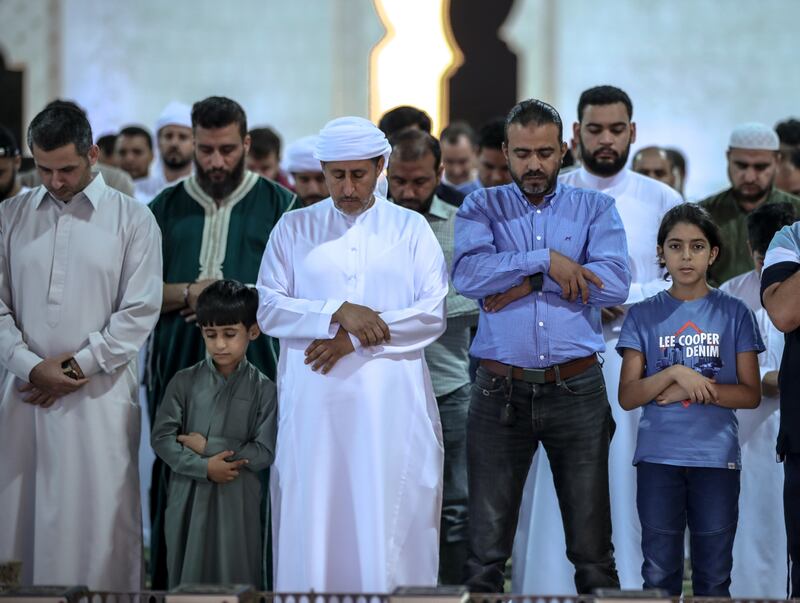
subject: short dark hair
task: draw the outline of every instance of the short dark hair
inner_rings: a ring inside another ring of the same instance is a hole
[[[464,121],[456,121],[450,123],[441,133],[441,142],[446,142],[449,144],[456,144],[462,136],[466,137],[472,146],[478,146],[478,137],[473,127],[468,123]]]
[[[781,143],[790,146],[800,146],[800,120],[790,118],[776,124],[775,129]]]
[[[85,113],[79,106],[72,102],[58,100],[50,103],[38,114],[32,120],[27,131],[27,143],[32,152],[34,145],[44,151],[51,151],[73,143],[79,156],[86,156],[93,145],[91,126]]]
[[[392,151],[390,159],[395,158],[401,161],[412,161],[420,159],[430,153],[434,156],[434,169],[438,171],[441,164],[441,148],[438,140],[428,133],[415,129],[408,128],[400,131],[389,140],[392,147]]]
[[[758,207],[747,216],[747,225],[748,241],[753,252],[765,254],[775,233],[783,227],[794,223],[797,219],[794,206],[788,200],[783,202],[765,203]]]
[[[139,136],[145,138],[149,150],[153,151],[153,143],[152,136],[148,130],[142,126],[136,125],[130,125],[122,128],[118,134],[118,137],[124,136],[131,137]]]
[[[505,118],[497,117],[488,121],[480,128],[478,136],[478,145],[479,151],[484,148],[501,150],[505,137]]]
[[[242,324],[247,328],[256,323],[259,299],[257,291],[253,288],[244,285],[238,281],[229,279],[216,281],[204,289],[197,299],[196,312],[197,324],[201,326],[222,326]]]
[[[14,135],[8,128],[1,124],[0,125],[0,158],[5,158],[16,157],[20,155],[20,151],[19,146]]]
[[[588,105],[608,105],[618,103],[623,103],[627,111],[629,120],[632,120],[633,108],[632,102],[628,94],[619,88],[608,85],[601,85],[585,90],[580,96],[577,109],[578,121],[582,123],[584,109]]]
[[[538,125],[553,124],[557,126],[558,130],[558,138],[559,142],[563,142],[563,125],[560,116],[554,107],[543,101],[536,99],[527,99],[516,104],[510,111],[504,123],[504,142],[508,143],[508,129],[510,125],[515,123],[525,126],[532,122]]]
[[[253,128],[249,133],[251,142],[248,154],[255,159],[262,159],[274,153],[276,158],[280,158],[281,154],[282,141],[277,132],[271,128],[267,127]]]
[[[97,146],[101,149],[101,151],[107,155],[113,155],[117,136],[116,134],[106,134],[99,137],[96,141]]]
[[[430,116],[422,110],[412,106],[399,106],[385,113],[379,120],[378,127],[388,138],[403,129],[413,126],[417,126],[425,132],[430,133],[432,128],[432,122]]]
[[[226,97],[212,96],[193,104],[191,115],[192,127],[194,131],[198,126],[207,129],[222,128],[234,123],[238,125],[242,140],[247,134],[247,124],[246,115],[242,107],[235,101]]]
[[[703,233],[712,248],[718,247],[718,259],[723,249],[721,236],[719,228],[712,218],[708,211],[696,203],[684,202],[668,210],[662,218],[657,235],[657,245],[663,249],[666,238],[674,227],[681,222],[697,226]],[[659,258],[659,264],[662,269],[666,267],[665,262]]]

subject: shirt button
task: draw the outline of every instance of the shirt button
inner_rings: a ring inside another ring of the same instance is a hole
[[[537,214],[541,214],[542,213],[540,209],[537,209],[536,212]]]
[[[540,298],[543,294],[544,293],[540,291],[539,293],[538,291],[538,295]]]
[[[537,241],[541,240],[543,238],[539,235],[537,235],[536,238]]]
[[[351,252],[356,252],[357,250],[357,249],[353,247],[353,248],[350,249]]]
[[[544,361],[545,357],[544,355],[540,355],[539,357],[542,361],[543,359]]]
[[[545,324],[541,321],[539,321],[538,325],[541,327],[545,326],[543,325]]]

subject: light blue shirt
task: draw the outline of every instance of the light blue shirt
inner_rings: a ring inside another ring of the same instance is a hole
[[[472,356],[528,368],[541,368],[587,356],[605,349],[600,316],[600,307],[622,304],[626,300],[631,280],[625,232],[613,198],[602,193],[561,184],[537,207],[528,201],[515,183],[474,191],[465,199],[456,216],[453,279],[456,289],[466,297],[478,300],[520,284],[525,277],[544,272],[543,290],[515,301],[497,313],[486,313],[481,309],[478,330],[471,348]],[[591,284],[588,304],[563,300],[559,286],[549,275],[551,248],[594,272],[604,283],[602,290]]]

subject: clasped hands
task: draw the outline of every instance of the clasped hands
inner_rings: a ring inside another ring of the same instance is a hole
[[[603,282],[595,273],[558,252],[550,249],[550,266],[547,274],[561,287],[561,297],[573,302],[580,298],[584,304],[588,303],[590,291],[589,283],[593,284],[599,288],[603,288]],[[503,292],[486,296],[483,300],[483,307],[485,311],[491,313],[499,311],[512,302],[522,298],[533,292],[533,288],[529,276],[522,283]]]
[[[208,458],[207,475],[208,479],[219,484],[231,482],[239,476],[240,468],[248,463],[247,459],[231,460],[233,461],[226,460],[235,455],[234,451],[228,450],[216,454]],[[182,434],[177,436],[177,441],[185,447],[202,456],[204,455],[207,443],[207,439],[201,434],[196,432],[192,432],[188,434]]]
[[[90,381],[82,375],[80,379],[75,379],[66,375],[61,364],[73,357],[72,352],[55,357],[45,359],[34,367],[29,374],[29,382],[18,388],[23,395],[24,402],[44,408],[50,408],[59,398],[77,390]]]
[[[332,322],[339,323],[339,328],[333,339],[317,339],[311,342],[305,351],[305,365],[311,365],[312,370],[327,374],[339,360],[355,350],[350,335],[355,336],[363,347],[374,346],[390,340],[390,333],[388,325],[381,319],[379,313],[366,306],[346,302],[332,315]]]

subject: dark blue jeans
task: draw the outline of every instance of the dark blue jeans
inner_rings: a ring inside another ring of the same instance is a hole
[[[595,365],[581,374],[560,383],[537,385],[494,375],[482,367],[478,369],[472,392],[467,431],[470,534],[467,567],[467,584],[471,592],[503,592],[504,566],[511,554],[524,485],[535,449],[541,441],[550,461],[565,530],[567,558],[575,565],[575,584],[579,593],[589,593],[597,587],[619,588],[619,583],[613,554],[608,483],[608,450],[614,427],[600,365]]]
[[[642,548],[644,560],[642,570],[645,589],[661,588],[673,596],[680,596],[682,591],[684,560],[684,532],[689,525],[693,591],[698,597],[729,597],[730,576],[732,565],[732,551],[738,519],[738,502],[741,471],[721,468],[686,467],[640,462],[637,466],[637,506],[642,528]]]
[[[466,561],[468,530],[467,498],[466,426],[470,397],[470,385],[467,384],[446,395],[437,398],[443,432],[444,444],[443,501],[440,537],[440,551],[439,580],[440,584],[456,585],[462,583],[464,562]]]

